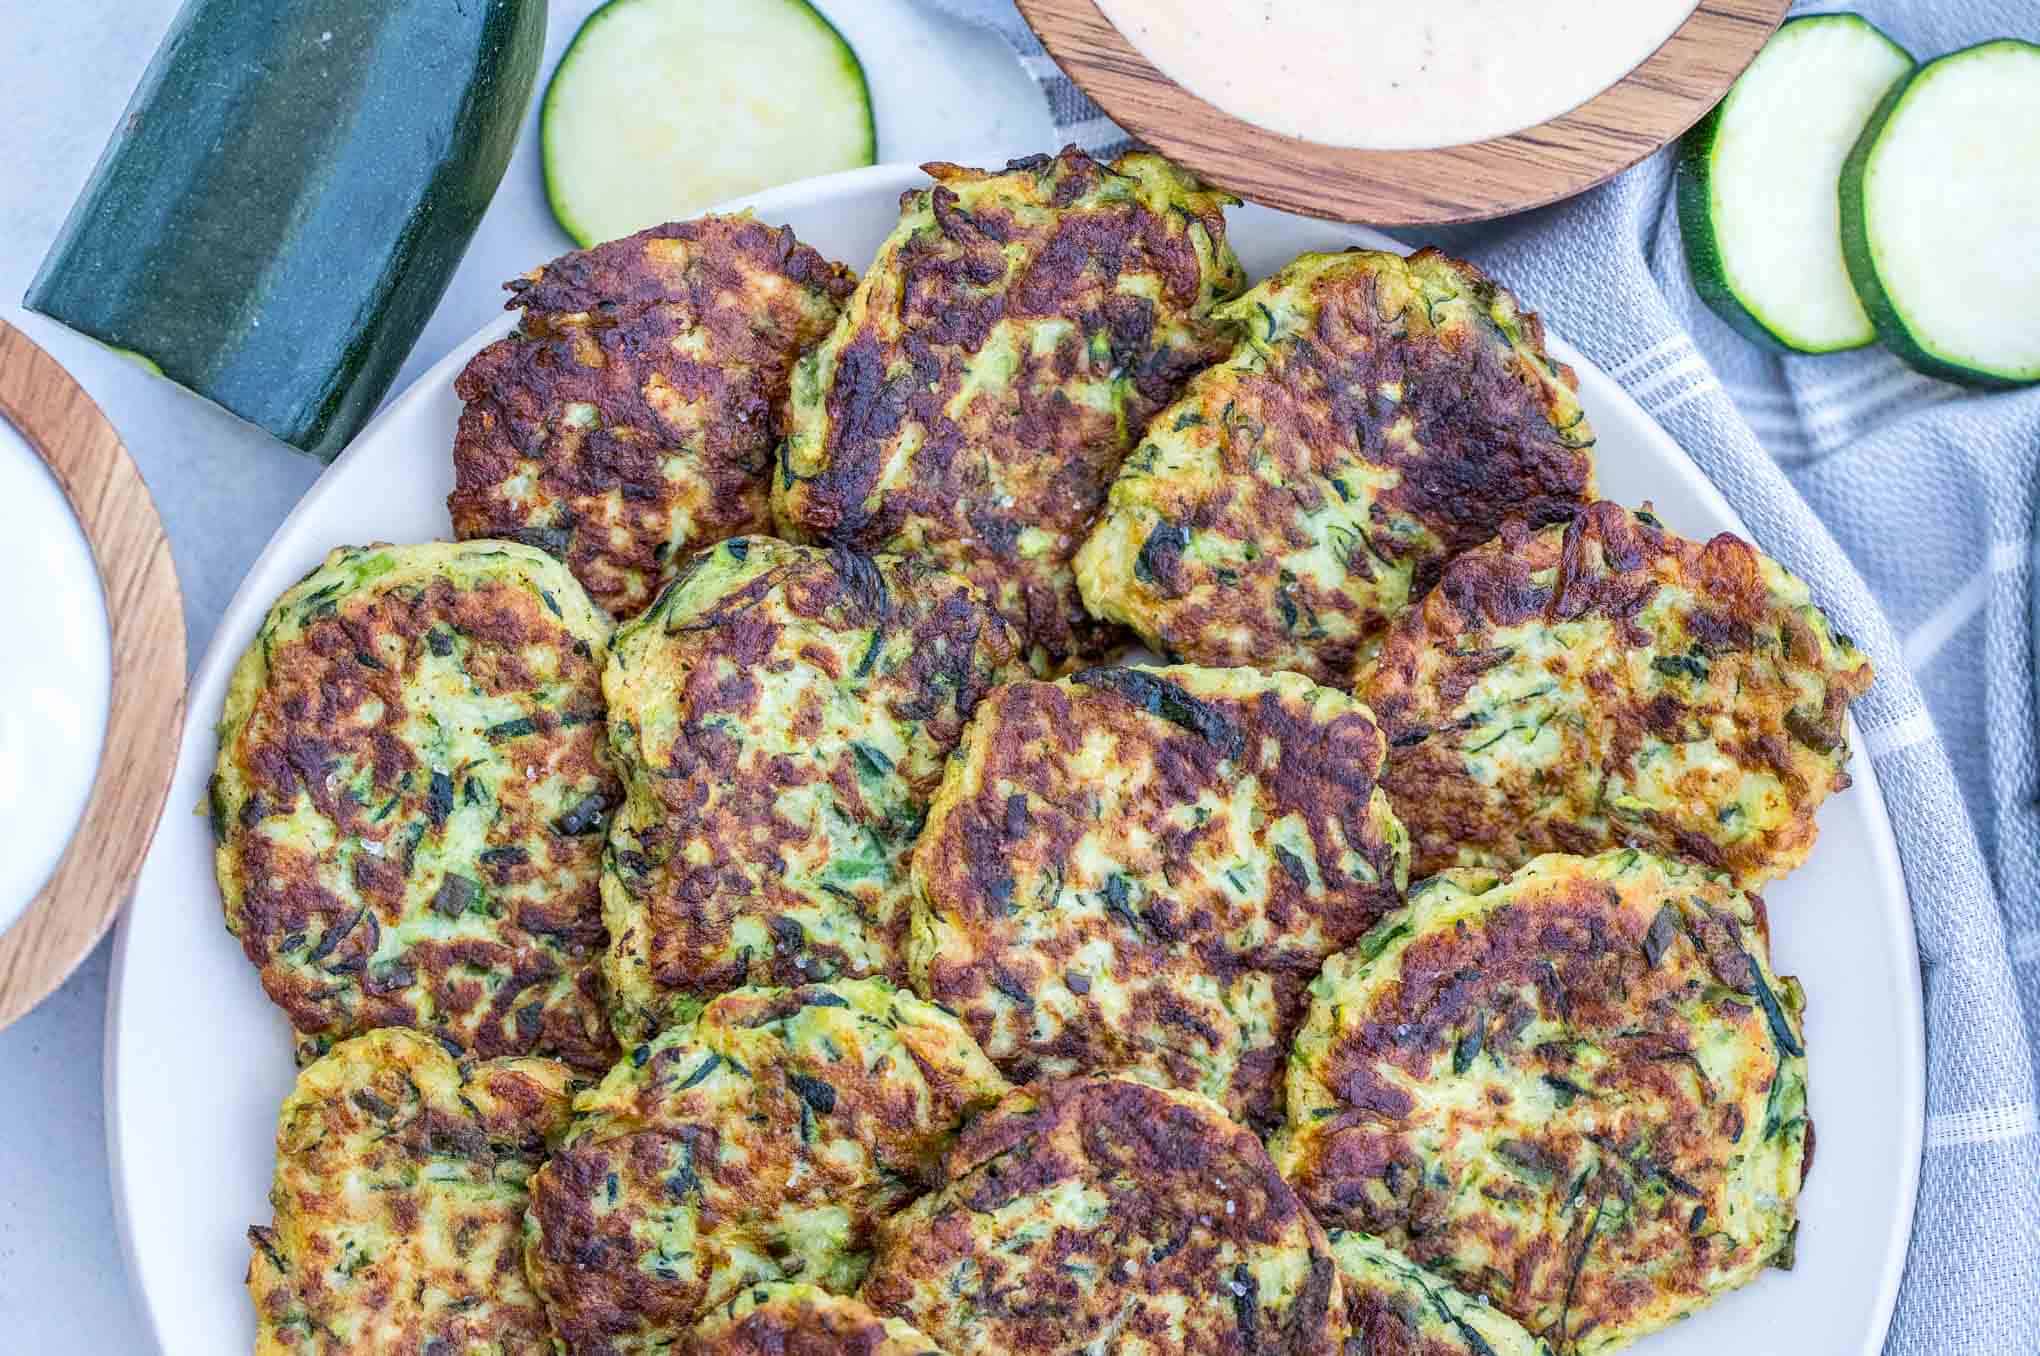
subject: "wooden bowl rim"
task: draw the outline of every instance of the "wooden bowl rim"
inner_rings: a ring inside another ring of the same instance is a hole
[[[1475,221],[1546,205],[1602,184],[1684,133],[1717,103],[1787,15],[1791,0],[1704,0],[1669,38],[1618,82],[1569,112],[1523,131],[1483,142],[1425,150],[1372,150],[1336,147],[1294,138],[1245,121],[1203,100],[1164,75],[1113,26],[1093,0],[1015,0],[1022,15],[1065,74],[1132,135],[1212,184],[1264,205],[1322,218],[1389,226]]]
[[[109,421],[67,371],[19,329],[0,319],[0,417],[15,428],[50,468],[87,540],[98,574],[109,632],[111,672],[108,713],[98,764],[85,807],[54,872],[0,939],[0,1029],[26,1013],[61,984],[100,940],[130,894],[162,812],[176,763],[185,710],[186,648],[182,600],[169,545],[148,488]]]

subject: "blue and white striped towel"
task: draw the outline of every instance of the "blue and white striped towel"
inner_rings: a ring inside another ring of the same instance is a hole
[[[2040,450],[2040,389],[1985,396],[1917,375],[1880,350],[1821,358],[1780,357],[1753,349],[1699,303],[1685,271],[1669,154],[1661,154],[1599,190],[1537,213],[1429,236],[1482,262],[1637,398],[1713,480],[1771,552],[1810,583],[1837,622],[1873,656],[1879,681],[1855,710],[1883,788],[1905,867],[1923,965],[1929,1070],[1927,1137],[1914,1237],[1886,1351],[1894,1356],[1955,1352],[2040,1356],[2040,1144],[2033,1053],[2040,1045],[2040,781],[2031,663],[2029,539]],[[1857,8],[1923,59],[1998,35],[2040,39],[2040,7],[2031,0],[1861,0]],[[1005,0],[931,0],[944,9],[1001,31],[1042,86],[1061,136],[1093,151],[1116,150],[1125,135],[1062,74]]]

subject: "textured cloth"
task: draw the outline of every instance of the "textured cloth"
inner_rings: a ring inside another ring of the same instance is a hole
[[[1696,297],[1685,268],[1668,151],[1581,198],[1512,219],[1425,236],[1481,262],[1640,401],[1720,489],[1765,548],[1808,582],[1833,619],[1873,657],[1879,680],[1855,710],[1865,755],[1875,763],[1904,865],[1922,960],[1927,1034],[1928,1120],[1914,1235],[1886,1352],[2040,1353],[2040,1127],[2036,1127],[2034,1050],[2040,1049],[2040,809],[2032,675],[2029,540],[2040,439],[2040,389],[1984,395],[1915,374],[1880,349],[1816,358],[1767,354],[1734,335]],[[2034,0],[1863,0],[1858,9],[1923,60],[1998,35],[2040,39]],[[1063,140],[1110,152],[1124,135],[1064,77],[1005,0],[929,0],[1005,34],[1044,90]]]

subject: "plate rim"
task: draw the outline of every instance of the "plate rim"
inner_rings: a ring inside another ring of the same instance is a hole
[[[1903,1109],[1901,1203],[1883,1258],[1864,1356],[1878,1356],[1889,1328],[1909,1252],[1925,1139],[1925,1036],[1919,950],[1902,865],[1874,761],[1865,755],[1850,774],[1864,795],[1874,873],[1884,878],[1908,904],[1893,923],[1906,979],[1893,996],[1897,1023],[1907,1038],[1898,1054],[1899,1105]],[[251,584],[280,552],[301,517],[313,516],[338,491],[337,469],[446,385],[478,348],[512,331],[518,317],[509,313],[487,324],[443,355],[381,410],[283,518],[249,566],[224,611],[186,688],[187,702],[225,678],[253,631],[253,614],[267,609],[270,599],[251,594]],[[102,1053],[102,1090],[110,1198],[125,1271],[145,1329],[161,1349],[164,1335],[149,1280],[151,1265],[138,1251],[129,1206],[133,1175],[123,1147],[120,1049],[132,931],[133,908],[122,910],[115,932],[108,982]],[[1747,524],[1666,430],[1616,380],[1559,335],[1547,335],[1553,356],[1573,367],[1596,405],[1622,405],[1628,418],[1652,431],[1675,456],[1667,458],[1695,496],[1747,537]],[[927,181],[921,167],[910,162],[886,162],[791,183],[719,205],[709,211],[747,210],[767,218],[840,195],[919,187]],[[173,787],[187,754],[210,759],[212,722],[187,720],[181,737]],[[1406,252],[1411,247],[1367,227],[1340,224],[1332,227],[1369,246]],[[160,843],[152,839],[132,900],[138,906],[159,853]],[[1300,215],[1250,203],[1239,214]],[[1865,749],[1860,730],[1850,716],[1856,751]]]

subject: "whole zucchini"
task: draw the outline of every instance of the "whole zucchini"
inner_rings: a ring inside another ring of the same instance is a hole
[[[546,0],[186,0],[26,297],[26,305],[107,344],[134,352],[170,378],[322,460],[336,455],[374,411],[440,298],[504,172],[531,93],[544,45]]]

